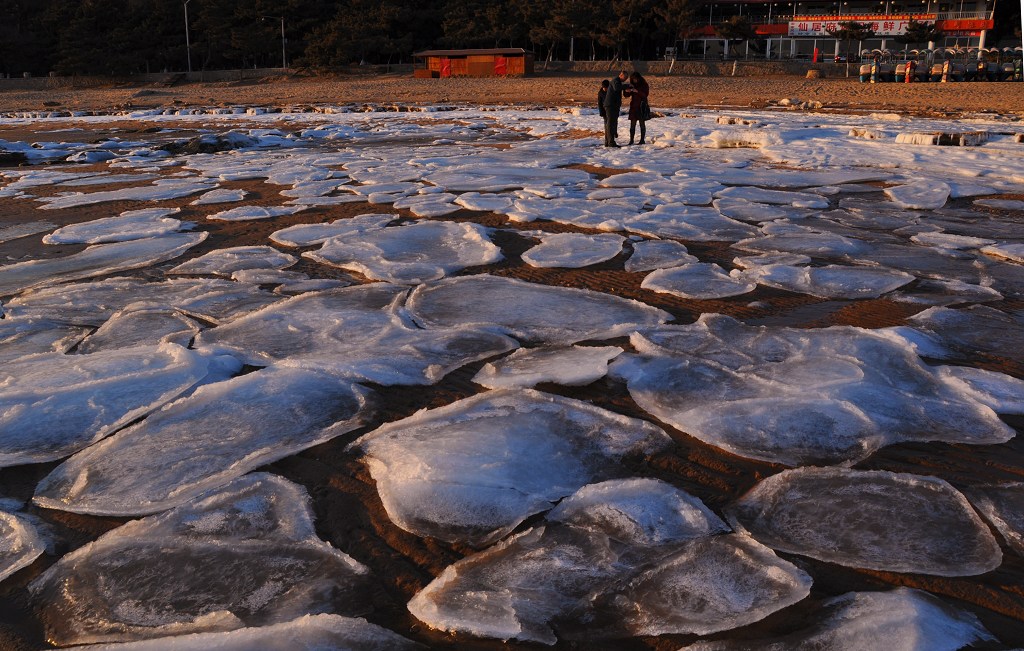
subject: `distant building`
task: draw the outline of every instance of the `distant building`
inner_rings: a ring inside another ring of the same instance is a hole
[[[816,47],[822,60],[845,55],[846,45],[828,35],[827,30],[842,22],[852,21],[868,24],[876,34],[873,38],[851,45],[851,53],[857,53],[862,50],[903,50],[906,46],[893,38],[905,33],[907,23],[912,19],[918,22],[934,23],[945,34],[939,43],[917,44],[914,48],[986,48],[986,38],[993,25],[994,0],[849,0],[782,2],[758,0],[733,0],[729,2],[713,0],[703,7],[703,16],[697,20],[701,25],[677,49],[679,56],[754,56],[743,41],[738,44],[745,50],[729,53],[729,45],[716,35],[715,27],[732,16],[745,16],[754,27],[759,38],[766,39],[766,47],[757,56],[767,58],[811,58]]]
[[[534,74],[534,54],[521,48],[497,48],[490,49],[434,50],[420,52],[413,55],[417,60],[414,73],[416,77],[457,77],[461,76],[478,77],[507,76],[524,76]]]

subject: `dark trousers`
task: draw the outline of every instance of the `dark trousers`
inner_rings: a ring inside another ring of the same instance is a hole
[[[640,143],[645,144],[646,127],[644,120],[630,120],[630,143],[634,142],[636,128],[637,122],[639,122],[640,128]]]
[[[619,112],[619,108],[614,108],[606,107],[605,125],[605,146],[615,145],[617,136]]]

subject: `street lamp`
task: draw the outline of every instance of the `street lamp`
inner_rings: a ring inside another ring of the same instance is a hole
[[[282,69],[287,69],[286,58],[286,44],[284,20],[284,16],[260,16],[262,20],[272,19],[276,20],[280,20],[281,28],[282,52]]]
[[[190,51],[189,24],[187,6],[191,0],[184,0],[185,33],[186,37],[187,67],[188,73],[192,73],[192,69]]]

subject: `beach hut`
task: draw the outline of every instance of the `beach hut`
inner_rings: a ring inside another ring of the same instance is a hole
[[[534,54],[521,48],[496,48],[490,49],[437,50],[424,51],[413,54],[417,61],[414,71],[416,77],[434,78],[445,77],[475,77],[520,76],[532,75],[534,71]]]

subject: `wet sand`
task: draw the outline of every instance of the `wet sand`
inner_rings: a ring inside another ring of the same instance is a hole
[[[442,406],[481,391],[471,380],[484,361],[457,370],[433,387],[376,387],[378,411],[372,425],[263,468],[301,484],[311,493],[320,537],[371,568],[376,587],[370,620],[437,649],[553,648],[452,636],[429,630],[406,612],[405,603],[448,565],[473,551],[467,547],[419,538],[396,527],[388,519],[366,468],[344,447],[380,424],[409,416],[419,409]],[[528,266],[518,257],[535,242],[528,237],[502,231],[494,237],[507,259],[493,265],[468,269],[465,274],[488,273],[554,285],[588,288],[642,301],[672,313],[678,323],[690,323],[702,313],[719,312],[752,323],[808,327],[851,325],[875,328],[899,324],[923,308],[886,299],[855,301],[827,300],[760,286],[749,295],[719,300],[691,301],[639,288],[645,274],[624,272],[623,256],[583,269],[539,269]],[[1003,544],[1004,562],[997,570],[975,577],[948,578],[851,569],[788,554],[779,554],[807,571],[815,578],[811,598],[749,626],[709,638],[742,638],[787,632],[801,625],[820,600],[853,590],[875,590],[893,586],[919,587],[977,614],[985,626],[1009,646],[1024,644],[1024,560]],[[716,511],[783,466],[736,457],[662,424],[677,443],[671,451],[629,463],[632,475],[660,478],[695,495]],[[1024,480],[1024,437],[999,445],[902,444],[884,448],[854,467],[938,476],[959,488],[972,484]],[[62,555],[94,539],[126,520],[32,509],[56,529],[60,542],[55,556],[47,554],[0,585],[0,650],[40,649],[46,646],[39,622],[25,586]],[[182,208],[180,219],[196,221],[211,237],[186,255],[191,258],[225,246],[267,244],[269,233],[293,224],[323,222],[370,212],[389,213],[415,219],[408,211],[361,203],[312,208],[300,214],[268,220],[227,223],[204,219],[224,206],[189,206],[192,196],[159,205]],[[37,210],[32,202],[0,198],[0,226],[27,219],[66,224],[115,215],[144,205],[133,201],[61,210]],[[621,382],[605,379],[581,388],[542,384],[540,390],[584,400],[632,417],[652,418],[635,404]],[[29,501],[37,482],[59,464],[49,463],[0,470],[0,495]],[[559,643],[554,649],[676,650],[696,636],[669,636],[579,644]],[[548,232],[581,231],[575,227],[549,222],[516,225],[499,215],[463,210],[439,219]],[[0,244],[0,259],[68,255],[83,246],[42,246],[37,235]],[[222,184],[251,192],[246,204],[278,204],[280,188],[257,180]],[[996,357],[980,357],[958,361],[1024,378],[1024,363]],[[723,243],[685,243],[702,261],[726,263],[736,255]],[[320,278],[346,273],[304,259],[292,269]],[[119,274],[157,279],[180,259],[149,269]],[[1024,301],[1002,301],[991,305],[1001,309],[1024,309]],[[14,130],[0,130],[0,138],[13,139]],[[1024,417],[1008,421],[1021,432]],[[600,176],[621,170],[589,169]],[[630,349],[627,338],[609,342]],[[40,188],[38,194],[56,193],[55,188]],[[89,191],[109,189],[94,185]]]

